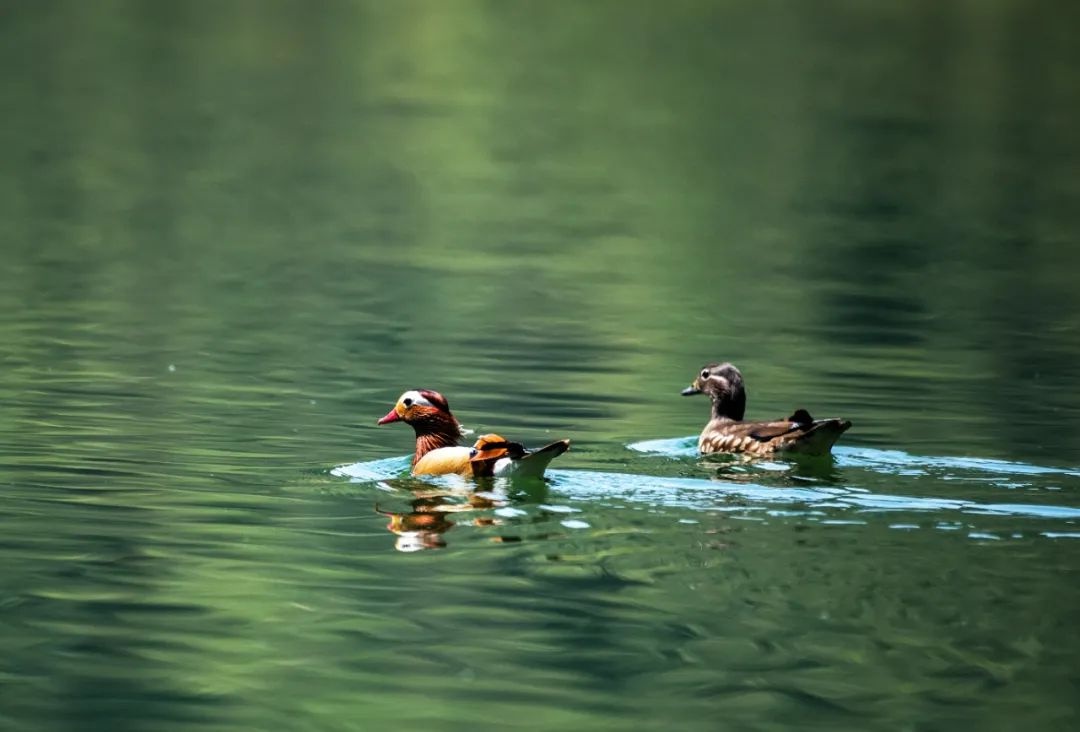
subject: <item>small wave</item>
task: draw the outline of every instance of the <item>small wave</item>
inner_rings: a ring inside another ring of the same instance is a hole
[[[406,456],[401,456],[351,464],[341,465],[331,469],[331,475],[348,478],[354,482],[373,482],[387,480],[405,475],[410,463],[410,458]]]
[[[974,515],[1001,515],[1070,521],[1080,519],[1080,508],[1044,504],[988,503],[958,499],[874,493],[863,488],[827,486],[813,487],[771,486],[752,483],[681,477],[661,477],[627,473],[560,469],[547,472],[551,490],[570,499],[585,502],[616,499],[638,504],[696,510],[746,510],[765,509],[779,504],[814,509],[852,510],[869,513],[901,512],[949,513],[956,512]],[[409,464],[407,456],[339,466],[331,470],[332,475],[349,478],[353,482],[376,483],[404,476]]]

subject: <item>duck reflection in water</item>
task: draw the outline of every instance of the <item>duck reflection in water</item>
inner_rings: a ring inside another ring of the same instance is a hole
[[[450,514],[495,508],[506,503],[491,496],[474,492],[467,495],[465,503],[453,503],[446,500],[458,496],[450,493],[430,493],[416,496],[410,503],[411,511],[398,513],[383,510],[376,504],[375,511],[390,518],[387,529],[396,536],[395,547],[398,551],[409,552],[446,547],[445,533],[455,526],[455,522],[449,519]],[[475,526],[489,526],[501,523],[497,518],[483,516],[473,518],[469,523]]]
[[[447,546],[442,535],[454,526],[454,522],[448,521],[446,512],[441,511],[423,510],[401,513],[384,511],[376,504],[375,512],[389,517],[388,530],[397,536],[394,547],[401,552],[411,552],[427,549],[441,548]]]
[[[837,467],[835,458],[831,455],[820,456],[816,455],[786,454],[783,461],[763,460],[743,454],[715,453],[708,455],[703,455],[698,463],[700,467],[712,472],[711,479],[724,482],[747,483],[759,483],[763,478],[772,483],[776,481],[792,485],[811,483],[826,485],[839,485],[845,482],[842,472]]]

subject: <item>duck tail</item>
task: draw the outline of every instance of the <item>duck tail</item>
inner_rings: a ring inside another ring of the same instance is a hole
[[[570,446],[570,442],[567,438],[549,444],[531,452],[515,462],[514,477],[542,477],[547,467],[553,459],[566,452]]]
[[[826,455],[844,432],[852,426],[852,421],[840,418],[830,418],[814,420],[809,428],[796,444],[791,447],[792,452],[815,455]]]

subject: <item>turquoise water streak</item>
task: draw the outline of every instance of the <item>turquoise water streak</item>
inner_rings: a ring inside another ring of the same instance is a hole
[[[746,519],[758,515],[828,523],[864,523],[872,519],[887,519],[891,528],[912,529],[924,526],[948,530],[964,529],[971,539],[1021,539],[1034,534],[1055,538],[1080,537],[1080,508],[1046,502],[1060,489],[1053,484],[1023,480],[1024,476],[1052,476],[1075,487],[1079,472],[1004,461],[952,458],[925,458],[894,451],[837,448],[836,461],[810,461],[811,473],[795,463],[754,461],[729,464],[729,469],[711,477],[690,477],[550,469],[544,486],[531,482],[500,480],[479,483],[481,493],[508,504],[514,498],[530,499],[529,489],[579,502],[606,505],[616,498],[634,509],[639,502],[648,507],[733,512]],[[426,484],[447,490],[443,498],[469,498],[477,484],[454,477],[428,479],[396,485],[396,481],[408,475],[408,457],[337,466],[331,473],[393,494],[398,486],[405,489],[404,497],[430,492]],[[629,447],[634,450],[678,460],[688,471],[709,473],[710,460],[696,458],[696,438],[640,442]],[[978,530],[980,516],[1043,519],[1005,536]],[[941,481],[955,482],[944,496],[881,494],[860,484],[918,491],[929,474],[939,486]],[[916,524],[898,524],[893,521],[897,513],[926,514]],[[957,498],[964,485],[985,498],[987,503]],[[1008,492],[996,498],[984,489],[989,485]],[[1011,495],[1022,490],[1025,494],[1021,503]],[[553,511],[550,506],[539,504],[540,513]],[[510,515],[526,515],[521,508],[510,510]],[[577,519],[578,528],[588,528],[590,524]],[[636,467],[648,468],[648,462],[636,461]],[[771,504],[782,504],[786,509],[775,509]],[[578,513],[586,508],[566,509]]]
[[[590,3],[464,0],[163,2],[46,0],[5,4],[0,19],[0,471],[0,730],[210,730],[1075,730],[1079,717],[1080,491],[1080,49],[1075,8],[1010,0],[973,3],[595,0]],[[465,426],[534,445],[571,438],[546,482],[473,484],[408,477],[411,429],[374,425],[406,388],[439,389]],[[853,420],[830,460],[746,462],[695,456],[694,437],[709,416],[706,400],[678,395],[705,362],[733,360],[748,380],[748,418],[775,418],[797,409]]]

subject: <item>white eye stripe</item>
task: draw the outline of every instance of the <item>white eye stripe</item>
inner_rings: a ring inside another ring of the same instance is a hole
[[[409,390],[402,394],[398,401],[407,407],[416,404],[427,406],[433,406],[430,401],[420,394],[420,392],[415,390]]]

